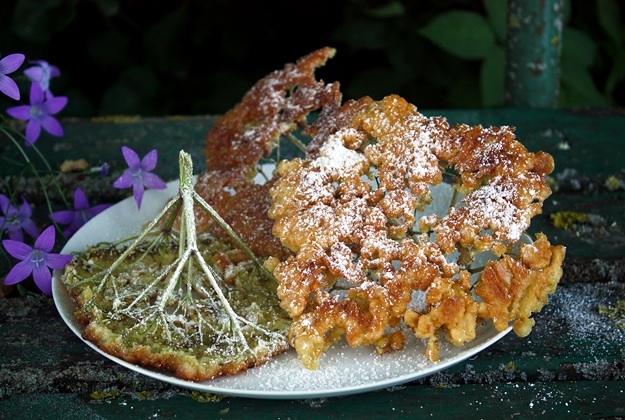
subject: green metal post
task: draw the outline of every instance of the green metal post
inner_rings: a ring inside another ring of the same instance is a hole
[[[560,60],[562,40],[562,29],[563,23],[562,16],[563,0],[508,0],[508,16],[506,48],[506,105],[513,107],[551,108],[556,107],[558,103],[560,80]]]

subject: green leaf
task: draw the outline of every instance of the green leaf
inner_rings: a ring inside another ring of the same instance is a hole
[[[604,96],[597,87],[590,73],[590,69],[596,58],[597,47],[590,37],[580,31],[570,28],[565,28],[563,32],[562,54],[561,61],[562,100],[561,104],[564,106],[606,106],[609,102],[607,96]]]
[[[611,95],[618,84],[625,80],[625,52],[619,51],[614,59],[612,67],[610,71],[606,80],[605,90],[606,94]]]
[[[581,31],[567,27],[563,29],[562,50],[562,55],[561,57],[563,66],[588,68],[592,65],[595,59],[597,49],[596,45],[590,37]]]
[[[334,36],[338,41],[342,41],[348,44],[350,48],[370,50],[381,49],[386,48],[385,37],[386,39],[387,24],[380,21],[370,20],[358,20],[340,26],[335,33]]]
[[[482,104],[486,107],[491,107],[502,106],[504,102],[505,52],[503,47],[492,48],[490,53],[482,63],[480,71],[480,87],[482,98]]]
[[[404,5],[400,1],[394,0],[389,3],[379,7],[367,11],[367,14],[372,17],[379,18],[391,18],[404,16],[406,12]]]
[[[44,44],[49,41],[52,37],[65,28],[75,19],[77,11],[77,0],[68,1],[54,0],[43,2],[35,0],[20,0],[16,3],[13,15],[13,24],[15,33],[21,38],[38,43]]]
[[[605,106],[609,105],[609,101],[607,97],[603,95],[597,88],[588,69],[577,67],[562,73],[562,90],[563,96],[567,101],[566,106]]]
[[[478,59],[486,57],[495,44],[495,39],[494,34],[484,17],[474,12],[460,11],[450,11],[437,16],[421,29],[419,33],[431,42],[451,54],[464,59]]]
[[[565,24],[569,24],[571,17],[571,11],[572,7],[571,4],[571,0],[565,0],[563,1],[562,10],[562,19]]]
[[[69,99],[67,106],[63,110],[63,114],[74,117],[85,118],[87,119],[93,116],[95,112],[92,101],[81,91],[74,88],[69,89],[62,91]]]
[[[484,6],[486,10],[489,22],[498,40],[502,42],[505,42],[507,30],[507,1],[499,0],[483,0]]]
[[[396,76],[390,69],[383,67],[372,67],[363,70],[354,76],[349,84],[344,87],[346,98],[359,98],[363,96],[370,96],[375,99],[378,100],[390,94],[395,93],[400,89],[400,82]]]
[[[616,45],[621,45],[623,41],[620,16],[620,8],[618,3],[613,0],[597,0],[597,15],[599,23],[606,34],[613,40]]]
[[[144,34],[144,41],[145,51],[150,63],[160,71],[168,73],[177,77],[182,77],[186,75],[189,65],[189,59],[188,44],[185,42],[186,36],[185,32],[189,25],[187,7],[184,3],[176,9],[175,9],[151,26]]]
[[[123,68],[128,65],[132,61],[129,55],[129,39],[118,32],[111,31],[103,33],[91,39],[86,40],[89,52],[95,64],[101,67],[110,68]]]
[[[119,13],[120,7],[119,0],[91,0],[99,9],[104,16],[113,16]]]
[[[452,108],[466,109],[475,108],[481,108],[480,94],[478,85],[473,78],[466,76],[461,76],[449,82],[449,89],[447,99]]]
[[[153,97],[158,87],[158,81],[151,69],[145,67],[135,66],[128,66],[120,75],[119,79],[112,85],[108,87],[104,93],[100,107],[99,114],[120,115],[147,114],[152,111],[148,105]],[[165,105],[159,102],[158,107],[165,110]]]

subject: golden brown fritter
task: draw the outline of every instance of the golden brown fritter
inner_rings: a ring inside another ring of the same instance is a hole
[[[266,264],[279,281],[278,296],[293,320],[289,338],[306,367],[315,369],[324,350],[343,335],[351,346],[374,344],[379,352],[402,347],[399,325],[403,322],[420,337],[429,339],[427,356],[434,361],[438,358],[437,336],[443,331],[452,343],[460,345],[474,338],[477,322],[492,317],[498,330],[515,321],[516,332],[528,332],[530,313],[541,309],[559,279],[564,248],[551,246],[542,235],[534,245],[521,245],[520,256],[512,256],[512,244],[517,243],[550,192],[544,177],[553,170],[553,160],[545,153],[530,153],[516,140],[511,127],[452,126],[441,117],[427,118],[400,96],[391,95],[378,102],[367,97],[347,102],[339,109],[326,109],[307,132],[314,137],[309,146],[307,159],[294,159],[278,164],[279,177],[269,191],[273,201],[268,215],[275,220],[273,232],[294,255],[269,259]],[[454,188],[466,196],[459,207],[451,207],[446,215],[415,218],[415,212],[425,209],[432,199],[430,187],[442,182],[444,171],[455,173]],[[502,257],[486,266],[473,295],[469,271],[474,255],[489,250]],[[410,306],[416,292],[425,293],[424,307]],[[498,287],[510,292],[497,294]]]
[[[93,256],[85,254],[71,265],[64,278],[82,307],[79,313],[89,324],[83,334],[108,352],[129,361],[172,370],[178,377],[203,381],[222,374],[231,374],[262,363],[287,348],[284,332],[307,368],[316,369],[324,351],[343,336],[351,346],[371,345],[379,354],[403,349],[407,332],[428,340],[426,355],[431,361],[439,358],[439,337],[459,346],[475,339],[478,324],[488,318],[500,332],[511,323],[518,336],[526,336],[533,326],[532,313],[541,309],[561,278],[564,247],[551,245],[544,235],[538,234],[534,243],[520,243],[523,234],[551,191],[544,180],[555,164],[547,153],[531,153],[517,141],[511,127],[450,126],[443,117],[426,117],[404,99],[393,94],[378,101],[365,97],[342,104],[338,83],[327,84],[316,80],[313,72],[335,54],[332,48],[322,48],[262,78],[235,107],[218,119],[206,138],[206,170],[199,175],[195,188],[264,263],[278,281],[277,292],[273,281],[247,269],[248,255],[240,251],[203,210],[196,213],[197,226],[206,236],[207,255],[223,278],[223,288],[231,291],[233,311],[263,323],[261,329],[241,316],[243,341],[232,340],[230,324],[222,322],[223,314],[204,301],[217,301],[208,292],[196,285],[200,299],[190,307],[182,296],[162,301],[179,305],[167,317],[159,310],[146,322],[143,313],[154,308],[162,287],[153,280],[164,250],[150,247],[114,280],[97,286],[100,294],[93,294]],[[261,159],[270,155],[280,139],[297,129],[310,138],[305,157],[281,161],[274,176],[261,186],[253,182]],[[448,177],[456,194],[446,214],[424,214],[432,200],[431,188],[443,182]],[[475,265],[488,251],[491,259],[483,268]],[[307,116],[318,111],[319,117],[309,126]],[[129,306],[118,312],[125,298]]]
[[[486,265],[480,281],[475,288],[476,295],[483,300],[479,304],[479,313],[482,318],[492,318],[495,326],[500,331],[505,329],[510,321],[514,321],[513,326],[515,333],[522,337],[527,336],[535,322],[530,318],[532,312],[539,311],[547,301],[549,294],[553,293],[562,274],[561,265],[564,259],[565,252],[563,247],[559,246],[551,247],[545,235],[537,234],[537,240],[532,244],[522,244],[520,250],[520,256],[516,258],[506,255],[497,262],[491,262]]]
[[[273,222],[266,215],[270,205],[270,198],[267,193],[269,185],[259,186],[252,184],[259,161],[263,156],[268,156],[277,144],[281,136],[287,135],[297,128],[305,128],[307,115],[324,107],[335,108],[340,105],[341,95],[338,83],[326,84],[315,79],[314,72],[336,53],[333,48],[322,48],[303,57],[293,64],[288,64],[281,70],[276,70],[257,82],[244,96],[241,101],[216,121],[214,127],[207,133],[205,150],[206,170],[200,174],[196,186],[196,191],[213,207],[257,255],[286,255],[286,251],[271,232]],[[203,212],[197,212],[198,230],[203,230],[212,224],[211,218]]]

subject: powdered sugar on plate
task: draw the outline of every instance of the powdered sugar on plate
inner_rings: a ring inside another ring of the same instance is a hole
[[[313,371],[305,369],[294,350],[282,355],[262,366],[236,376],[217,378],[209,383],[213,386],[212,392],[226,393],[241,396],[253,396],[257,398],[316,398],[351,394],[389,387],[409,382],[445,369],[470,357],[502,338],[507,332],[498,333],[490,324],[486,323],[479,326],[476,340],[460,348],[446,342],[441,344],[441,356],[438,362],[430,362],[424,355],[426,341],[416,339],[413,334],[407,334],[406,348],[402,351],[389,353],[379,357],[372,348],[363,346],[352,348],[344,341],[336,344],[324,353],[319,368]]]

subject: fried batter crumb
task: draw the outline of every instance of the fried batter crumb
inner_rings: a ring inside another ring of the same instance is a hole
[[[286,257],[275,256],[268,265],[279,283],[278,294],[282,306],[294,320],[288,337],[306,367],[315,370],[324,351],[343,335],[351,346],[373,345],[379,353],[402,348],[404,337],[392,331],[404,324],[418,337],[428,339],[426,356],[433,361],[439,358],[438,341],[440,336],[459,346],[476,338],[476,326],[485,319],[492,319],[497,330],[505,330],[511,322],[517,335],[525,336],[534,324],[530,314],[540,310],[560,279],[564,247],[551,245],[542,233],[533,244],[520,245],[517,256],[513,244],[518,243],[533,217],[541,212],[543,202],[551,192],[544,178],[553,170],[553,159],[547,153],[530,153],[516,139],[512,127],[450,126],[443,117],[426,118],[404,99],[393,94],[377,102],[368,97],[346,102],[341,108],[326,109],[307,131],[313,136],[306,158],[279,162],[277,179],[270,188],[271,204],[268,215],[274,220],[273,233],[293,254]],[[452,187],[464,196],[460,205],[451,207],[446,215],[416,217],[432,200],[430,187],[440,184],[445,174],[453,174]],[[496,256],[473,280],[470,271],[475,256],[488,250]],[[425,293],[424,307],[411,304],[415,292]]]

